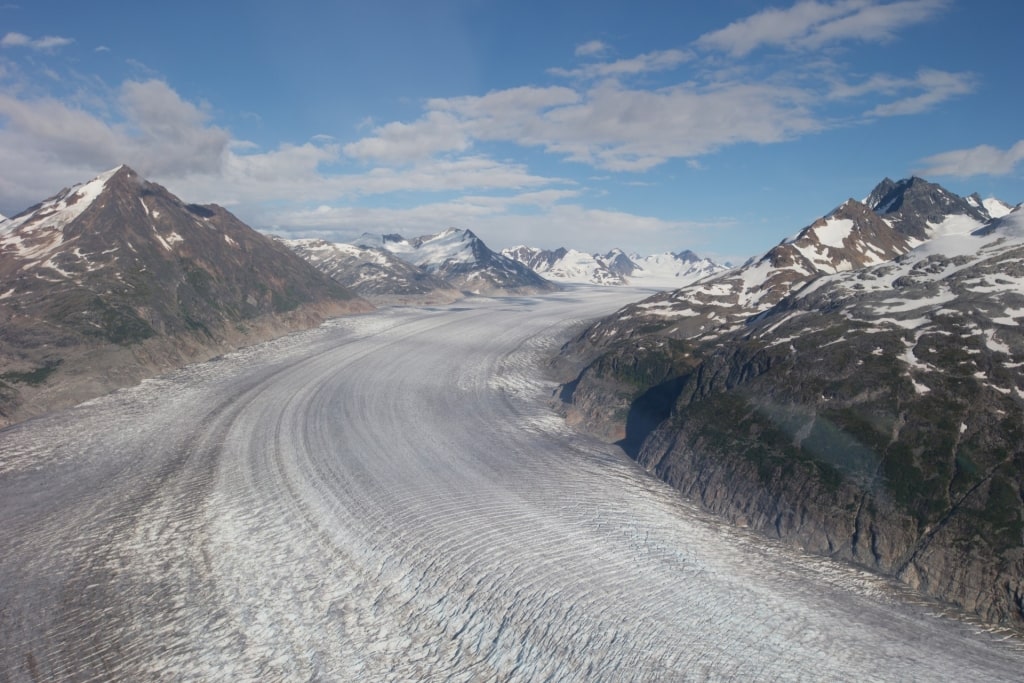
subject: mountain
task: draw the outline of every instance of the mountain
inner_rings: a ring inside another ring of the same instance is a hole
[[[969,201],[918,179],[882,182],[865,203],[851,201],[745,267],[664,297],[631,307],[595,324],[565,349],[563,363],[574,357],[585,366],[561,391],[567,418],[620,443],[646,470],[728,519],[821,553],[881,572],[990,621],[1024,628],[1024,339],[1024,212],[1021,208],[994,219],[982,201]],[[699,299],[713,291],[717,287],[718,301]]]
[[[354,245],[365,248],[382,249],[406,261],[447,282],[452,286],[467,293],[488,295],[510,293],[536,293],[552,291],[557,287],[520,263],[491,250],[472,231],[450,228],[440,233],[409,239],[396,234],[378,235],[366,233],[356,240]]]
[[[398,301],[404,302],[443,303],[454,301],[462,294],[446,281],[430,273],[425,269],[401,259],[386,249],[331,242],[315,239],[281,240],[287,246],[318,269],[361,296],[382,303]]]
[[[160,186],[146,181],[125,165],[61,192],[0,224],[0,421],[6,422],[91,397],[163,370],[319,322],[327,316],[370,309],[369,305],[271,239],[253,230],[219,206],[186,204]]]
[[[759,257],[671,292],[664,292],[623,308],[587,332],[587,344],[602,346],[633,335],[654,332],[675,338],[713,336],[773,307],[787,295],[817,277],[884,262],[906,253],[932,236],[967,231],[980,227],[992,217],[980,203],[972,203],[917,177],[895,183],[885,178],[864,202],[851,199]]]
[[[618,248],[605,254],[589,254],[569,249],[544,250],[525,246],[518,246],[501,251],[504,255],[525,265],[544,277],[555,281],[610,285],[628,285],[676,288],[725,269],[706,259],[701,259],[688,250],[678,254],[666,253],[649,256],[627,255]]]

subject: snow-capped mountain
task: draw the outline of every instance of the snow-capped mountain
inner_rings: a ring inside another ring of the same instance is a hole
[[[994,622],[1024,626],[1024,452],[1020,447],[1024,398],[1024,210],[999,211],[1005,204],[958,196],[918,179],[880,184],[865,203],[850,201],[745,267],[624,309],[593,326],[565,351],[583,359],[584,369],[561,390],[566,412],[577,423],[618,440],[645,469],[729,520],[802,545],[805,549],[863,565]]]
[[[361,296],[381,300],[402,299],[435,302],[451,301],[459,298],[460,292],[446,281],[430,273],[425,269],[406,261],[385,249],[341,243],[333,243],[317,239],[281,240],[287,246],[300,256],[323,272]]]
[[[20,395],[50,378],[77,384],[64,392],[69,400],[132,382],[157,367],[167,367],[217,353],[271,334],[322,320],[323,316],[370,308],[368,304],[271,239],[248,227],[220,206],[187,204],[160,186],[146,181],[125,165],[61,192],[0,224],[0,320],[0,409],[8,418]],[[145,343],[146,352],[117,352]]]
[[[408,239],[396,234],[364,234],[353,243],[358,247],[383,249],[464,291],[475,294],[516,293],[535,293],[555,290],[555,285],[519,263],[491,250],[470,230],[450,228],[437,234]]]
[[[544,250],[526,246],[518,246],[501,251],[504,255],[525,265],[544,277],[555,281],[609,285],[630,285],[654,287],[677,288],[725,269],[707,259],[701,259],[688,250],[677,254],[668,253],[645,256],[631,254],[615,249],[605,254],[589,254],[571,249]]]
[[[885,178],[863,202],[851,199],[761,256],[746,263],[670,292],[659,293],[643,301],[626,307],[591,330],[591,342],[604,343],[621,335],[630,336],[637,329],[655,327],[668,336],[685,337],[713,334],[741,324],[749,317],[770,309],[790,293],[822,275],[858,269],[891,260],[937,235],[965,233],[978,228],[993,218],[980,200],[968,201],[938,186],[915,177],[897,183]]]

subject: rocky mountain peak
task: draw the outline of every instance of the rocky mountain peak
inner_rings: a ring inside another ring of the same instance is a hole
[[[890,221],[896,230],[914,239],[922,241],[932,236],[937,229],[952,218],[961,217],[975,221],[979,226],[991,218],[982,204],[961,197],[936,184],[915,176],[895,182],[887,178],[875,188],[869,196],[867,204],[870,208]]]
[[[689,249],[685,249],[675,254],[676,258],[684,262],[691,263],[698,263],[701,259],[698,255]]]
[[[608,253],[605,257],[605,265],[610,272],[616,275],[627,277],[633,274],[638,266],[623,252],[617,249]]]

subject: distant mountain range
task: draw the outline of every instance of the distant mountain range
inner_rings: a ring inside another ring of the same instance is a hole
[[[521,264],[491,250],[472,231],[450,228],[436,234],[409,239],[397,234],[364,234],[351,244],[326,242],[321,240],[281,240],[288,246],[319,269],[360,294],[378,300],[429,301],[452,300],[466,294],[485,295],[535,294],[557,290],[555,285]]]
[[[674,288],[691,283],[724,270],[724,267],[702,258],[687,250],[677,254],[667,253],[648,256],[628,254],[617,248],[605,254],[589,254],[572,249],[545,250],[526,246],[518,246],[501,251],[504,255],[527,266],[539,274],[554,281],[606,285],[627,285]]]
[[[314,239],[280,240],[319,269],[359,294],[379,302],[445,301],[467,294],[489,295],[535,294],[556,290],[561,283],[637,286],[668,289],[691,283],[726,269],[689,251],[645,256],[626,253],[617,249],[605,254],[590,254],[563,248],[552,251],[522,246],[496,253],[471,231],[451,228],[436,234],[409,239],[397,234],[364,234],[351,243],[334,243]]]
[[[690,285],[645,299],[591,325],[565,348],[561,362],[583,368],[560,391],[568,419],[621,444],[647,470],[734,522],[798,543],[806,549],[867,566],[995,622],[1024,627],[1024,307],[1024,210],[998,201],[959,196],[917,177],[895,182],[885,178],[864,201],[850,200],[758,258]]]
[[[0,224],[0,425],[83,400],[163,370],[322,321],[325,317],[371,309],[370,305],[275,241],[249,228],[222,207],[187,204],[160,186],[146,181],[125,165],[55,195]]]

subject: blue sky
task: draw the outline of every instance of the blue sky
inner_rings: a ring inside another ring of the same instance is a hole
[[[451,226],[472,229],[495,249],[516,244],[603,251],[616,247],[648,253],[688,248],[720,260],[737,261],[763,251],[851,197],[863,198],[881,178],[920,175],[960,192],[1024,201],[1024,133],[1019,45],[1024,3],[992,0],[861,0],[673,2],[300,1],[130,3],[108,1],[0,0],[0,213],[11,215],[65,187],[124,162],[189,201],[221,203],[258,229],[288,236],[319,236],[341,241],[365,231],[423,235]]]

